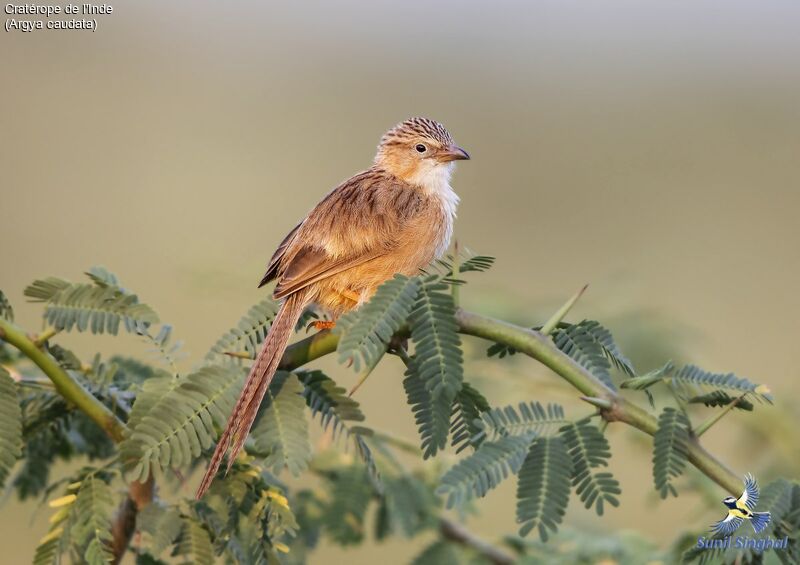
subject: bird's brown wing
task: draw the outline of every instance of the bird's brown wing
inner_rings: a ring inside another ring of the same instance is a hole
[[[333,190],[311,211],[307,217],[282,243],[271,262],[265,280],[270,277],[279,279],[274,294],[275,298],[282,298],[319,281],[372,260],[395,250],[398,244],[397,235],[403,232],[407,218],[398,211],[397,199],[411,200],[415,191],[378,172],[368,170],[353,177]]]
[[[310,247],[303,247],[292,258],[281,277],[274,291],[273,296],[278,299],[282,298],[323,279],[359,265],[385,254],[387,250],[383,248],[365,250],[358,254],[333,259],[323,250]]]
[[[261,288],[266,284],[277,278],[279,268],[282,260],[287,249],[292,242],[303,222],[299,222],[282,241],[274,253],[269,262],[265,274],[257,287]]]

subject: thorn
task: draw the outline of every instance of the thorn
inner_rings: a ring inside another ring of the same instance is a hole
[[[357,390],[358,390],[365,380],[364,378],[361,378],[351,389],[348,393],[348,397],[353,397],[353,396]]]
[[[347,395],[351,398],[355,392],[360,388],[377,366],[387,351],[386,348],[370,365],[365,368],[362,374],[357,382]],[[352,356],[350,360],[352,363]]]
[[[37,348],[41,349],[48,340],[55,336],[59,331],[53,328],[49,328],[37,336],[29,336]]]
[[[369,367],[365,370],[363,374],[349,392],[347,397],[352,397],[357,390],[362,386],[372,372],[377,363],[371,367]]]
[[[588,287],[590,285],[586,284],[555,313],[542,327],[540,331],[543,335],[549,335],[553,331],[581,297]]]
[[[613,403],[607,399],[596,397],[581,396],[580,399],[601,409],[605,410],[609,410],[613,408]]]
[[[251,360],[254,358],[247,352],[233,352],[227,351],[223,354],[231,357]]]

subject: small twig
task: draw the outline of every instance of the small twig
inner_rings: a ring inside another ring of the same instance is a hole
[[[699,437],[709,430],[714,425],[737,406],[749,394],[746,392],[729,403],[725,408],[696,427],[694,431],[694,436]]]
[[[441,534],[444,538],[472,549],[476,551],[490,562],[496,565],[512,565],[516,560],[513,556],[501,549],[478,537],[467,529],[463,525],[443,517],[440,521],[440,530]]]
[[[45,389],[51,390],[55,389],[55,385],[51,381],[47,379],[27,378],[23,377],[18,373],[12,373],[9,371],[12,377],[18,382],[20,386],[24,386],[32,388]]]
[[[451,291],[454,304],[458,308],[460,300],[460,286],[458,283],[460,272],[460,262],[458,241],[457,238],[454,242],[454,255],[452,271],[453,273],[453,283],[451,287]]]
[[[352,397],[359,388],[364,384],[367,379],[372,373],[377,366],[377,365],[383,357],[383,353],[382,355],[378,356],[374,361],[363,370],[358,380],[348,393],[348,397]]]
[[[59,330],[51,327],[46,330],[34,338],[33,342],[36,346],[36,347],[40,348],[50,339],[59,333]]]
[[[391,338],[383,353],[372,362],[362,373],[358,381],[349,392],[348,396],[352,397],[357,390],[361,387],[377,366],[380,361],[386,353],[395,354],[399,351],[405,352],[407,346],[407,337],[405,334],[405,330],[401,330]],[[351,356],[348,367],[354,362]]]

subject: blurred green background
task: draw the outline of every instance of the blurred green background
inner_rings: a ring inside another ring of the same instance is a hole
[[[187,368],[265,292],[255,288],[268,257],[286,232],[337,182],[368,166],[381,133],[407,116],[426,115],[442,121],[474,159],[459,166],[453,185],[462,198],[456,232],[461,243],[497,258],[497,266],[463,291],[469,306],[533,326],[585,283],[592,285],[573,316],[597,318],[608,324],[643,371],[669,356],[719,371],[731,370],[771,386],[780,402],[748,419],[735,414],[707,435],[709,447],[740,474],[751,470],[764,481],[778,475],[799,476],[796,343],[800,335],[800,189],[800,4],[789,0],[753,2],[560,1],[532,2],[375,2],[303,3],[175,1],[118,2],[96,32],[52,31],[1,33],[2,75],[0,130],[0,286],[15,304],[19,323],[35,332],[41,308],[21,300],[24,285],[50,273],[76,279],[90,265],[104,264],[157,310],[187,344]],[[573,503],[567,525],[598,532],[636,529],[665,546],[686,527],[702,528],[719,513],[696,496],[655,504],[647,442],[638,447],[627,440],[641,436],[611,426],[612,468],[623,484],[622,506],[601,520]],[[572,391],[532,363],[490,364],[474,362],[466,372],[494,402],[565,400]],[[358,394],[371,424],[413,439],[413,422],[402,395],[399,366],[389,360]],[[9,499],[0,507],[0,540],[6,563],[27,562],[46,527],[47,510]],[[512,484],[479,503],[482,514],[467,523],[487,539],[514,532]],[[322,548],[311,561],[403,562],[420,548],[397,541],[353,550]],[[92,338],[71,334],[62,341],[77,350],[145,354],[147,347],[134,339]],[[344,385],[355,381],[353,372],[328,365]],[[712,501],[725,494],[711,487]]]

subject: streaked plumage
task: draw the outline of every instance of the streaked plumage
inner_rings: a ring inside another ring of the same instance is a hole
[[[282,241],[269,262],[259,287],[275,279],[274,297],[284,300],[259,354],[251,367],[246,383],[217,446],[197,493],[199,499],[208,489],[229,447],[229,467],[242,446],[300,315],[308,305],[315,303],[329,310],[333,318],[369,299],[379,285],[398,273],[413,275],[448,249],[458,198],[449,183],[454,160],[470,159],[466,152],[455,145],[451,136],[441,124],[426,118],[412,118],[393,127],[382,138],[372,167],[342,183],[327,195]]]
[[[724,519],[717,522],[711,526],[712,533],[724,536],[730,535],[740,527],[744,520],[749,520],[756,534],[760,533],[769,524],[771,517],[769,512],[755,512],[759,497],[759,491],[757,483],[749,473],[745,478],[745,488],[742,494],[738,499],[731,496],[726,498],[722,501],[728,509],[728,514]]]

